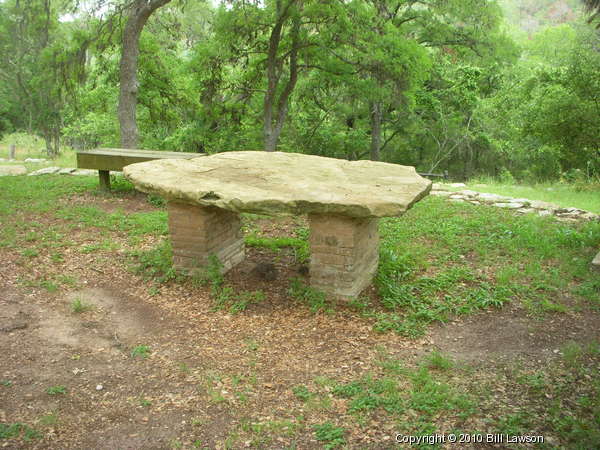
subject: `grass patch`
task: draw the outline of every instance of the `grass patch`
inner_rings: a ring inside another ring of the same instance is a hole
[[[66,387],[61,385],[56,385],[58,386],[53,386],[46,389],[46,393],[49,395],[63,395],[67,393],[67,391]]]
[[[600,303],[599,286],[589,268],[589,262],[600,243],[600,223],[565,224],[531,215],[517,216],[507,211],[489,207],[450,203],[442,199],[430,197],[419,203],[403,217],[382,220],[380,226],[381,237],[379,266],[375,281],[380,297],[380,303],[361,308],[362,314],[374,320],[374,329],[381,332],[392,331],[411,338],[421,336],[430,323],[445,322],[456,315],[469,314],[488,308],[499,308],[509,302],[519,301],[527,308],[531,315],[543,319],[545,315],[568,312],[568,308],[556,300],[561,291],[581,295],[583,301]]]
[[[18,423],[8,424],[0,423],[0,440],[6,440],[11,439],[20,438],[27,442],[36,439],[42,439],[42,434],[38,431],[28,425],[23,423],[17,422]]]
[[[491,193],[508,196],[515,198],[526,198],[532,200],[539,200],[554,203],[563,207],[574,207],[600,214],[600,190],[598,186],[590,185],[587,189],[583,185],[563,183],[543,183],[531,185],[518,185],[501,183],[490,180],[483,180],[484,186],[480,186],[478,181],[468,183],[468,189],[483,192]]]
[[[150,354],[150,347],[145,345],[139,345],[135,347],[134,347],[131,352],[131,358],[141,357],[139,358],[144,359],[149,358]]]
[[[71,302],[70,307],[72,312],[77,314],[89,311],[93,309],[93,305],[90,304],[86,302],[82,299],[80,298],[76,298]]]

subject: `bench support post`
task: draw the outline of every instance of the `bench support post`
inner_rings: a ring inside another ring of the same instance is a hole
[[[311,286],[340,298],[353,298],[357,296],[371,283],[378,266],[378,246],[379,242],[378,225],[378,219],[363,219],[324,214],[309,214],[311,259],[310,264],[310,282]]]
[[[106,191],[110,191],[110,171],[106,170],[100,170],[98,171],[99,175],[99,183],[100,189]]]
[[[241,229],[241,222],[239,214],[215,207],[205,207],[175,202],[168,202],[169,225],[173,254],[173,263],[176,268],[184,269],[201,268],[206,267],[209,263],[209,257],[214,254],[223,266],[223,274],[243,260],[245,256],[244,240]]]

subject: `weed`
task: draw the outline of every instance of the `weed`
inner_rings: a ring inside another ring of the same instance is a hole
[[[131,352],[131,356],[132,358],[141,357],[142,359],[146,359],[150,354],[150,349],[148,346],[144,345],[139,345],[135,347],[134,347]]]
[[[307,238],[303,237],[280,237],[274,238],[259,236],[254,233],[252,233],[245,236],[245,244],[250,247],[266,248],[273,251],[278,251],[282,248],[293,248],[295,260],[299,263],[305,263],[309,258],[309,248]]]
[[[30,441],[33,439],[38,439],[42,438],[42,434],[38,431],[23,423],[18,422],[13,424],[8,424],[0,423],[0,440],[5,439],[17,438],[22,436],[24,441]]]
[[[149,400],[143,397],[140,397],[139,402],[140,406],[144,407],[148,407],[152,405],[152,402]]]
[[[346,444],[344,437],[345,433],[345,429],[341,427],[338,427],[333,424],[329,422],[324,423],[319,425],[314,425],[313,428],[315,435],[316,439],[324,443],[324,448],[327,450],[336,448],[342,446]]]
[[[0,384],[6,387],[11,387],[13,384],[14,383],[10,380],[2,380],[1,379]]]
[[[137,258],[137,265],[133,265],[134,272],[141,275],[148,280],[153,279],[160,283],[165,283],[172,280],[177,280],[181,279],[181,274],[178,274],[176,270],[172,265],[172,250],[170,241],[164,240],[154,248],[146,251],[136,251],[131,254]]]
[[[292,391],[297,398],[305,402],[309,400],[313,397],[313,394],[309,391],[307,387],[303,385],[293,386]]]
[[[265,294],[261,291],[247,292],[249,291],[243,291],[238,295],[238,299],[231,305],[229,310],[232,314],[236,314],[241,312],[245,310],[251,304],[256,304],[262,302],[265,298]]]
[[[148,194],[147,199],[148,203],[158,208],[163,208],[166,204],[165,200],[161,197],[154,194]]]
[[[92,310],[94,306],[86,302],[80,298],[76,298],[71,302],[70,306],[73,313],[81,313]]]
[[[55,386],[53,386],[46,389],[46,393],[50,395],[62,395],[66,394],[67,390],[65,386],[59,385]]]
[[[26,257],[33,258],[39,256],[39,251],[34,248],[28,248],[21,251],[21,255]]]
[[[520,383],[530,387],[538,392],[542,392],[547,386],[547,381],[545,376],[543,372],[535,372],[530,374],[524,374],[518,377],[517,377],[516,381]]]
[[[51,412],[40,417],[39,422],[41,424],[45,426],[51,426],[56,425],[59,421],[58,414],[55,412]]]
[[[325,293],[316,289],[306,285],[300,278],[294,278],[291,282],[289,290],[289,294],[296,299],[308,305],[313,313],[323,311],[327,313],[331,313],[334,310],[330,302],[329,302]]]
[[[423,363],[426,367],[430,369],[434,369],[442,371],[446,371],[454,367],[453,361],[449,358],[434,350],[431,352],[424,358]]]

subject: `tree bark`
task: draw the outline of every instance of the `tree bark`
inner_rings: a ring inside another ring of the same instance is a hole
[[[138,86],[137,74],[139,51],[139,39],[144,26],[152,13],[158,8],[166,4],[171,0],[135,0],[131,5],[127,21],[123,34],[122,51],[120,63],[120,88],[118,110],[121,139],[121,147],[126,148],[138,148],[138,131],[136,117]]]
[[[277,4],[277,20],[270,35],[267,59],[267,90],[264,101],[264,151],[275,151],[277,147],[279,138],[288,112],[288,100],[297,82],[298,72],[298,58],[300,23],[300,17],[296,14],[293,18],[291,33],[292,41],[289,56],[289,78],[279,97],[276,99],[283,61],[278,60],[277,54],[281,40],[282,29],[289,16],[289,9],[296,0],[290,0],[283,9],[279,0]]]
[[[382,130],[383,108],[381,102],[373,102],[371,105],[371,146],[370,159],[373,161],[380,161],[381,137]]]

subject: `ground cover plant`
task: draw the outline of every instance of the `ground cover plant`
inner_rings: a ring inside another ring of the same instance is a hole
[[[113,193],[98,192],[96,177],[0,177],[0,292],[0,345],[4,351],[0,380],[0,444],[13,448],[252,448],[394,448],[396,434],[408,435],[497,433],[543,435],[545,447],[594,448],[600,440],[600,284],[588,265],[600,244],[600,223],[566,224],[533,215],[518,216],[498,208],[451,203],[439,198],[425,198],[403,217],[381,220],[380,266],[373,286],[350,304],[338,304],[307,285],[307,232],[303,218],[244,217],[248,259],[223,277],[214,261],[206,272],[183,273],[172,269],[164,203],[135,192],[128,183],[117,179]],[[255,267],[274,267],[268,277]]]

